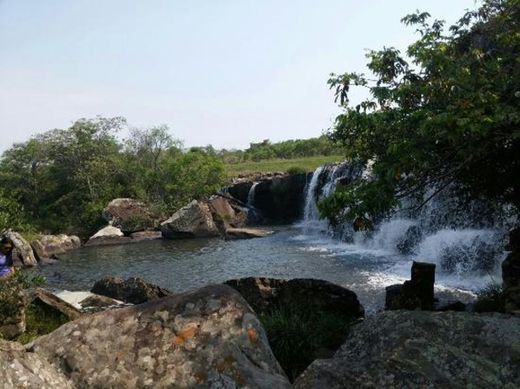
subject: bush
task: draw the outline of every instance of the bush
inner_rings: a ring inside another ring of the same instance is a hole
[[[294,175],[298,174],[302,174],[306,173],[306,170],[304,168],[297,166],[293,166],[287,169],[287,171],[288,174]]]

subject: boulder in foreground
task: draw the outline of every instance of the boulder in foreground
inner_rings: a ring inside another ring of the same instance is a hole
[[[34,353],[26,352],[23,346],[18,343],[0,340],[0,386],[3,388],[28,388],[51,389],[71,389],[74,387],[68,379],[53,366],[40,356]]]
[[[289,388],[290,384],[270,350],[263,328],[243,298],[235,290],[223,285],[205,287],[194,292],[168,297],[137,306],[94,314],[64,325],[50,334],[36,340],[30,349],[48,360],[78,387],[127,388],[153,387],[157,388],[178,387],[225,388],[245,387],[256,388]]]
[[[491,388],[520,386],[520,318],[501,314],[487,315],[453,312],[395,311],[387,311],[369,318],[352,328],[346,342],[332,359],[316,360],[295,382],[295,388],[333,388],[431,387],[454,388],[468,387]]]

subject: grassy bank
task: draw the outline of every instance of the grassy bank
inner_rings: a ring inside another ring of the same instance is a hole
[[[328,163],[332,163],[342,161],[345,157],[338,155],[326,156],[308,157],[292,159],[275,159],[256,162],[245,162],[234,164],[226,164],[226,170],[228,177],[234,177],[243,174],[270,172],[286,172],[295,168],[304,171],[313,171],[319,166]]]

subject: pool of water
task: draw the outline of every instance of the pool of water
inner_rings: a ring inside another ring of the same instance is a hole
[[[94,282],[105,276],[116,276],[124,278],[136,276],[176,292],[183,292],[214,283],[220,283],[229,279],[253,276],[263,276],[281,278],[314,278],[327,280],[355,291],[368,312],[378,311],[384,304],[384,287],[408,279],[412,259],[379,250],[357,250],[343,243],[307,234],[299,226],[275,227],[276,233],[266,238],[248,240],[226,241],[221,239],[161,240],[116,246],[88,247],[64,255],[56,264],[41,267],[38,271],[46,277],[50,287],[69,290],[90,290]],[[473,294],[455,285],[444,285],[442,281],[438,285],[438,291],[451,293],[464,300],[472,299]]]

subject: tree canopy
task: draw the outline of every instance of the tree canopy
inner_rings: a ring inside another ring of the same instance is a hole
[[[111,199],[122,197],[130,197],[145,201],[164,213],[173,212],[189,200],[205,196],[219,189],[225,178],[224,166],[221,161],[203,150],[183,151],[180,142],[171,136],[168,128],[164,126],[131,130],[129,138],[123,141],[119,140],[118,132],[127,124],[122,117],[110,118],[80,119],[69,128],[54,130],[36,136],[24,143],[16,144],[4,153],[0,161],[0,227],[31,228],[37,231],[60,232],[71,232],[87,236],[102,224],[101,211]]]
[[[430,14],[417,12],[401,19],[404,24],[416,27],[420,38],[409,46],[405,54],[392,47],[367,53],[369,75],[357,73],[332,74],[329,83],[342,110],[330,134],[331,138],[345,147],[348,158],[370,165],[370,174],[345,187],[339,188],[334,195],[320,204],[322,213],[332,219],[373,218],[398,206],[403,198],[413,196],[423,199],[417,203],[419,207],[433,196],[456,182],[461,197],[484,198],[520,206],[520,0],[485,0],[479,9],[467,12],[458,22],[446,29],[443,21],[431,19]],[[368,87],[369,98],[353,106],[348,99],[352,87]]]

